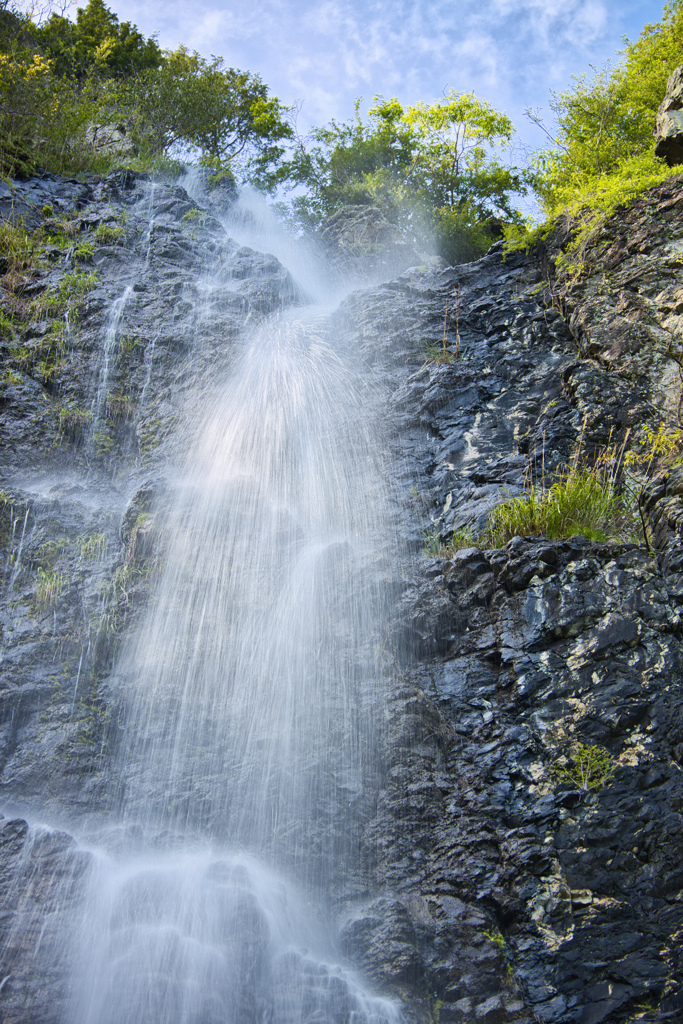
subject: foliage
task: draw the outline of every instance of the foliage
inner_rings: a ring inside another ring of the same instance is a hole
[[[128,77],[161,64],[161,52],[153,39],[145,39],[129,22],[119,23],[117,16],[107,8],[102,0],[88,0],[87,8],[78,8],[75,22],[54,13],[45,24],[34,29],[35,38],[52,64],[57,77],[67,77],[81,82],[88,78]]]
[[[651,551],[650,539],[648,533],[647,518],[643,508],[643,497],[647,484],[655,473],[663,471],[669,472],[683,465],[683,431],[678,428],[670,428],[661,423],[656,430],[651,424],[644,424],[640,431],[639,442],[625,455],[624,462],[630,477],[630,485],[635,497],[635,504],[639,512],[646,548]]]
[[[35,25],[30,17],[4,10],[0,29],[0,171],[11,176],[31,175],[41,165],[58,172],[92,169],[96,156],[85,143],[85,132],[89,123],[107,118],[115,107],[115,86],[107,82],[105,51],[114,53],[108,42],[104,47],[93,37],[91,58],[87,59],[88,74],[77,72],[71,60],[68,69],[64,63],[66,50],[75,43],[72,37],[77,28],[64,18],[55,15],[43,26]],[[99,0],[90,0],[87,10],[78,12],[77,22],[86,23],[96,10],[106,13],[115,33],[122,27]],[[56,24],[61,24],[62,42],[56,45]]]
[[[608,445],[597,456],[592,465],[581,465],[577,456],[572,466],[565,467],[550,486],[536,482],[529,476],[521,494],[512,496],[491,508],[484,530],[477,531],[468,525],[455,530],[448,544],[441,544],[439,522],[432,523],[431,527],[423,531],[426,553],[436,557],[451,558],[456,551],[468,547],[501,547],[515,536],[544,536],[550,539],[563,539],[578,534],[594,541],[603,541],[611,535],[635,540],[640,524],[638,518],[638,497],[628,480],[623,481],[621,469],[629,457],[624,457],[625,442],[620,448]]]
[[[618,495],[614,477],[603,462],[589,468],[568,468],[549,488],[529,482],[521,495],[511,497],[491,508],[484,531],[476,532],[469,526],[456,530],[448,544],[441,544],[438,523],[424,531],[425,551],[432,556],[450,558],[457,551],[467,547],[502,547],[515,536],[543,536],[549,539],[564,539],[578,534],[594,541],[605,541],[608,531],[633,533],[634,519],[628,494]]]
[[[271,192],[286,173],[281,165],[286,143],[294,134],[286,118],[287,111],[276,98],[269,96],[268,89],[258,76],[225,66],[222,57],[212,57],[210,61],[182,46],[176,50],[164,53],[161,65],[139,76],[131,86],[132,107],[142,141],[151,154],[167,153],[178,146],[198,156],[201,162],[219,172],[226,169]]]
[[[554,775],[560,780],[569,782],[586,791],[603,788],[613,777],[617,767],[610,755],[597,745],[588,746],[578,743],[572,753],[569,763],[565,765],[553,765],[552,770]]]
[[[104,533],[96,533],[79,538],[81,560],[86,561],[99,561],[103,556],[106,545],[106,538]]]
[[[95,250],[94,244],[89,242],[81,242],[74,247],[73,254],[76,261],[89,261],[94,256]]]
[[[520,496],[512,497],[493,508],[488,518],[486,533],[493,546],[501,546],[513,537],[538,535],[558,539],[580,534],[592,540],[604,540],[606,531],[617,513],[619,502],[613,479],[599,467],[567,470],[563,476],[548,488],[531,484]]]
[[[39,610],[43,610],[54,605],[62,591],[65,582],[65,578],[55,570],[38,567],[38,580],[36,590],[36,604]]]
[[[13,290],[12,281],[22,277],[36,266],[40,252],[40,244],[36,235],[27,229],[22,219],[13,220],[0,220],[0,251],[3,255],[5,262],[4,275],[0,282],[5,289]]]
[[[499,147],[510,143],[514,129],[509,119],[472,94],[460,94],[451,90],[443,101],[428,106],[422,103],[406,109],[402,119],[412,132],[414,153],[411,173],[417,181],[420,189],[437,209],[450,210],[468,208],[481,220],[493,216],[514,217],[509,195],[525,190],[520,176],[497,161],[491,154]]]
[[[440,532],[437,524],[433,524],[426,528],[421,532],[424,539],[424,549],[425,553],[432,557],[440,557],[444,556],[442,546],[440,542]]]
[[[106,459],[113,451],[115,443],[114,438],[104,429],[100,429],[95,434],[93,438],[97,457],[102,460]]]
[[[92,419],[92,412],[88,409],[81,408],[74,403],[70,403],[59,410],[59,433],[60,437],[66,437],[73,441],[78,440],[83,434],[86,428],[90,423]]]
[[[669,74],[680,63],[683,46],[683,0],[672,0],[665,8],[660,24],[645,26],[639,38],[625,47],[620,62],[588,76],[577,77],[572,89],[554,95],[551,102],[556,121],[553,131],[544,126],[537,114],[529,114],[550,137],[553,146],[533,159],[530,179],[546,218],[551,221],[561,214],[569,214],[576,222],[576,235],[567,256],[570,272],[577,273],[581,268],[585,249],[607,216],[674,172],[655,157],[652,136],[657,110],[664,95]]]
[[[511,197],[526,190],[521,174],[501,164],[496,155],[509,143],[514,129],[509,119],[472,94],[449,92],[444,100],[431,105],[419,104],[403,108],[395,97],[387,101],[377,96],[364,121],[357,100],[354,119],[342,124],[334,122],[313,132],[311,148],[302,145],[292,164],[292,176],[307,187],[308,193],[293,202],[301,221],[315,224],[344,204],[374,204],[380,206],[390,220],[399,224],[419,242],[424,241],[425,229],[436,233],[441,254],[457,261],[479,255],[490,245],[491,237],[485,222],[498,218],[517,219]]]
[[[135,411],[135,399],[130,395],[119,391],[119,392],[110,393],[107,397],[106,404],[107,416],[114,420],[127,422],[132,419]]]
[[[42,569],[52,569],[56,561],[62,556],[69,546],[69,542],[67,538],[59,538],[59,539],[47,541],[41,545],[37,553]]]
[[[627,467],[635,469],[643,469],[648,473],[652,467],[670,469],[683,464],[683,430],[676,428],[671,428],[661,424],[655,429],[651,424],[645,424],[642,428],[642,436],[640,445],[627,453],[624,460]]]
[[[112,244],[115,245],[120,239],[123,233],[123,228],[119,225],[99,224],[93,235],[97,243],[104,245]]]
[[[496,945],[501,952],[505,949],[505,940],[503,935],[498,929],[493,931],[483,931],[484,936]]]
[[[16,383],[20,380],[14,370],[31,374],[48,386],[53,385],[65,362],[67,330],[73,326],[84,297],[97,284],[97,271],[83,272],[77,262],[75,271],[62,274],[56,287],[42,287],[42,291],[28,291],[27,285],[40,279],[40,273],[45,264],[46,247],[57,245],[61,247],[72,246],[77,229],[74,221],[50,219],[34,231],[29,231],[19,217],[14,224],[11,220],[0,221],[0,245],[4,249],[5,259],[4,273],[0,283],[5,292],[4,308],[0,313],[0,337],[9,342],[9,365],[5,370],[4,383]],[[71,435],[77,426],[64,410],[60,414],[60,433]],[[74,246],[74,257],[86,258],[95,250],[84,243],[83,248]],[[21,332],[32,322],[50,320],[40,331],[32,330],[22,336]]]
[[[28,50],[15,53],[0,53],[0,163],[0,171],[15,176],[31,174],[34,166],[33,141],[40,136],[50,113],[54,113],[56,101],[52,94],[51,64],[39,55]]]
[[[447,544],[440,543],[440,531],[438,523],[434,523],[422,531],[425,543],[424,552],[431,557],[450,558],[459,550],[472,547],[483,546],[485,535],[474,531],[471,526],[465,526],[455,530]]]
[[[58,172],[106,171],[113,158],[98,155],[85,139],[88,125],[123,121],[137,133],[142,156],[135,164],[140,170],[163,165],[178,151],[200,159],[219,172],[234,173],[269,191],[288,173],[282,160],[286,145],[293,135],[285,109],[256,75],[226,67],[219,56],[208,61],[183,47],[163,54],[153,39],[145,39],[131,23],[120,22],[101,0],[88,0],[87,7],[78,9],[74,22],[56,13],[41,25],[10,11],[0,25],[0,172],[13,176],[30,175],[41,165]]]

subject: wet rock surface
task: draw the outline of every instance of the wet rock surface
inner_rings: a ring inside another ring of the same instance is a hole
[[[163,558],[163,513],[171,465],[178,465],[186,429],[202,411],[201,402],[187,406],[187,381],[199,381],[199,396],[231,364],[243,326],[292,301],[298,293],[290,275],[274,257],[243,247],[231,239],[212,211],[198,205],[181,187],[118,171],[105,179],[81,182],[47,176],[0,190],[1,216],[54,236],[19,279],[3,266],[0,404],[1,471],[0,534],[2,561],[0,716],[0,788],[5,816],[0,829],[2,898],[0,1018],[4,1022],[65,1020],[70,948],[59,946],[65,918],[77,914],[89,858],[68,834],[37,824],[58,820],[82,836],[88,832],[87,820],[111,813],[105,799],[119,698],[109,678],[115,654],[143,611]],[[215,269],[216,285],[206,302],[201,283],[207,263]]]
[[[331,321],[341,343],[361,351],[369,381],[384,389],[394,438],[391,468],[396,521],[413,553],[399,584],[384,657],[393,672],[381,799],[365,811],[365,875],[353,867],[335,894],[342,950],[382,990],[402,996],[408,1019],[477,1024],[676,1022],[683,1015],[681,980],[683,778],[681,483],[675,470],[648,483],[643,502],[654,550],[637,543],[516,538],[499,551],[465,547],[450,558],[422,556],[425,528],[436,541],[482,526],[493,503],[522,489],[532,466],[550,475],[580,452],[588,457],[606,443],[623,444],[644,421],[674,415],[680,404],[679,366],[666,349],[678,326],[677,293],[683,289],[683,184],[673,178],[606,226],[579,286],[556,278],[552,253],[503,255],[499,246],[475,264],[448,270],[413,269],[390,283],[348,297]],[[296,299],[296,287],[276,258],[239,247],[220,224],[219,209],[190,198],[183,189],[124,172],[96,182],[31,181],[11,197],[14,210],[36,226],[60,213],[76,224],[75,244],[63,246],[17,290],[2,289],[0,305],[9,315],[37,289],[50,289],[76,268],[77,241],[93,246],[77,272],[98,271],[95,285],[83,297],[52,377],[20,351],[37,347],[52,323],[30,315],[3,338],[0,416],[3,450],[0,521],[3,563],[0,791],[10,805],[0,823],[1,942],[5,951],[0,1004],[3,1022],[60,1020],[66,997],[62,962],[35,974],[37,936],[77,909],[90,859],[67,834],[26,825],[68,805],[81,828],[105,812],[104,779],[117,721],[113,655],[144,607],[164,552],[164,513],[185,434],[175,428],[198,413],[185,398],[189,379],[210,382],[233,361],[243,326]],[[213,265],[219,293],[202,302],[201,265]],[[575,755],[582,749],[606,755],[579,772]],[[50,902],[57,888],[72,893],[66,905]]]
[[[256,320],[293,299],[297,292],[289,274],[275,258],[237,245],[212,215],[200,210],[183,189],[121,172],[95,183],[82,184],[48,177],[19,187],[15,206],[37,221],[61,212],[77,232],[49,267],[37,266],[33,282],[48,288],[71,275],[95,274],[95,285],[82,296],[48,379],[41,363],[19,357],[38,331],[52,331],[54,321],[44,314],[36,323],[16,315],[16,303],[26,302],[25,289],[2,291],[0,306],[14,315],[14,326],[1,343],[6,369],[0,388],[0,435],[3,452],[1,518],[5,596],[2,606],[3,662],[0,789],[47,809],[66,792],[76,805],[93,806],[108,708],[100,689],[121,636],[150,588],[161,557],[160,537],[154,530],[153,504],[162,500],[165,468],[178,456],[179,426],[201,414],[201,406],[186,407],[187,380],[209,383],[229,365],[244,321]],[[203,302],[199,284],[206,258],[212,260],[217,281],[211,302]],[[87,246],[83,264],[74,264],[77,245]]]
[[[642,541],[630,544],[515,538],[500,550],[461,549],[450,558],[423,558],[419,572],[407,577],[391,638],[397,661],[385,799],[368,835],[388,911],[381,917],[376,904],[358,908],[352,927],[362,965],[388,985],[395,970],[427,993],[422,1012],[450,1021],[648,1022],[678,1020],[683,1012],[681,947],[683,786],[681,747],[680,490],[677,469],[649,484],[643,500],[653,552]],[[680,179],[672,179],[609,223],[589,259],[584,282],[570,287],[553,275],[552,254],[503,256],[497,247],[476,264],[425,276],[415,271],[377,290],[348,299],[344,312],[370,364],[393,359],[396,375],[390,406],[402,442],[395,475],[396,493],[435,541],[447,542],[462,527],[481,527],[493,503],[521,491],[530,472],[551,473],[577,456],[587,457],[679,408],[678,370],[663,341],[676,308],[666,297],[680,286],[677,253],[682,241],[673,220],[683,198]],[[422,539],[413,524],[408,539],[417,549]],[[441,363],[443,349],[457,357]]]

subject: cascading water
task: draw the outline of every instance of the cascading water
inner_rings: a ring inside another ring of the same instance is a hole
[[[203,410],[187,428],[185,464],[173,482],[171,508],[153,511],[164,538],[158,586],[136,638],[120,656],[115,672],[122,696],[118,724],[112,841],[97,850],[74,957],[73,993],[65,1024],[301,1024],[386,1024],[399,1016],[395,1003],[369,994],[355,976],[336,962],[325,916],[341,875],[361,878],[360,831],[373,806],[378,786],[377,735],[382,719],[382,683],[378,666],[382,637],[382,597],[378,569],[383,492],[364,386],[326,339],[324,323],[301,311],[276,315],[252,332],[229,378],[194,403]]]
[[[119,341],[118,333],[121,320],[132,291],[132,286],[127,285],[118,299],[113,302],[111,306],[105,333],[97,391],[92,404],[92,433],[96,432],[101,422],[107,398],[111,364],[116,347]]]

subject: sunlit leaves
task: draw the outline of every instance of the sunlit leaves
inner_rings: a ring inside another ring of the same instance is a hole
[[[295,201],[302,219],[315,222],[345,203],[370,203],[380,206],[388,217],[415,232],[428,221],[437,236],[441,253],[451,260],[475,257],[487,248],[491,240],[482,223],[496,217],[516,219],[511,197],[526,190],[520,172],[503,164],[502,155],[514,132],[511,120],[474,95],[450,92],[443,101],[404,108],[396,98],[376,97],[365,119],[360,115],[360,101],[356,102],[355,118],[345,123],[334,122],[313,132],[313,146],[301,149],[296,167],[299,181],[306,184],[309,193]]]
[[[548,218],[566,211],[590,220],[592,210],[596,215],[608,212],[665,178],[670,172],[654,155],[653,130],[658,107],[664,96],[668,75],[683,59],[683,0],[673,0],[665,9],[661,24],[645,26],[638,40],[626,46],[621,63],[588,76],[577,77],[572,89],[554,96],[551,105],[556,117],[556,125],[550,133],[555,143],[550,150],[537,157],[533,166],[533,186]]]
[[[78,9],[75,23],[55,13],[41,26],[33,29],[37,42],[53,60],[57,74],[83,80],[94,75],[106,77],[126,77],[157,66],[161,59],[161,53],[154,39],[145,39],[129,22],[119,23],[117,16],[107,8],[102,0],[88,0],[87,7]]]
[[[277,99],[268,95],[268,89],[258,76],[227,67],[219,56],[208,60],[183,46],[176,50],[164,53],[161,66],[139,77],[134,86],[134,108],[138,118],[139,130],[155,152],[163,152],[178,146],[216,169],[228,169],[239,176],[248,177],[263,188],[272,188],[277,181],[279,163],[284,153],[283,142],[291,138],[293,129],[286,119],[286,110]]]

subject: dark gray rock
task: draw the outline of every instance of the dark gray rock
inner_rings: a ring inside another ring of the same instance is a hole
[[[666,94],[658,110],[654,134],[656,138],[655,154],[659,157],[665,159],[668,166],[674,166],[683,162],[683,67],[677,67],[670,75],[667,84]]]
[[[350,802],[360,809],[364,839],[333,894],[346,954],[384,991],[401,993],[407,1021],[504,1024],[665,1021],[680,1017],[683,787],[682,486],[677,470],[658,475],[643,491],[651,544],[515,538],[498,551],[466,547],[451,558],[419,556],[425,537],[447,542],[460,530],[481,527],[493,503],[607,443],[623,444],[658,411],[678,408],[678,372],[655,339],[678,322],[682,270],[670,251],[681,235],[682,182],[673,178],[610,224],[586,278],[557,301],[551,255],[490,253],[476,264],[442,270],[415,268],[392,282],[348,296],[330,323],[339,343],[361,353],[372,393],[390,394],[392,519],[386,526],[388,549],[402,531],[408,548],[401,576],[381,565],[380,580],[395,607],[379,661],[392,676],[378,800],[340,772],[335,805],[320,810],[321,830],[339,823]],[[71,216],[78,233],[17,293],[0,293],[2,308],[13,317],[19,303],[53,289],[76,266],[99,277],[80,304],[53,373],[47,375],[34,357],[54,329],[45,317],[31,314],[1,343],[0,425],[3,447],[0,534],[3,573],[0,792],[27,816],[68,810],[80,828],[112,810],[104,780],[117,736],[121,681],[111,672],[117,647],[145,606],[164,543],[164,517],[189,422],[213,380],[236,360],[242,326],[298,298],[292,280],[276,259],[233,243],[211,211],[178,187],[119,171],[87,184],[44,178],[1,194],[39,224],[46,206]],[[65,966],[61,959],[36,972],[33,954],[41,928],[53,935],[62,914],[75,914],[90,860],[67,835],[27,825],[16,808],[0,828],[3,945],[9,953],[3,1022],[63,1020]],[[312,995],[341,985],[299,952],[277,969],[297,982],[280,1018],[301,1024],[296,991],[322,1022],[349,1003],[345,992],[311,1003]],[[581,747],[608,755],[610,772],[586,778],[576,768]],[[214,266],[217,292],[205,303],[199,266]],[[433,352],[445,348],[451,363],[434,362]],[[190,379],[201,398],[186,401]],[[254,947],[263,945],[255,920]]]

